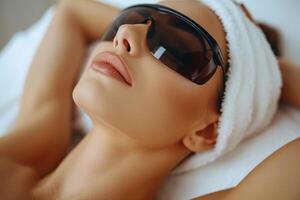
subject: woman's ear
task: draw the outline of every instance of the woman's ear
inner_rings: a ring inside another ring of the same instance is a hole
[[[206,127],[200,130],[195,131],[188,134],[184,137],[182,141],[186,148],[193,152],[199,152],[213,148],[216,143],[217,138],[218,134],[217,135],[218,126],[218,122],[216,121],[212,123],[207,125]]]

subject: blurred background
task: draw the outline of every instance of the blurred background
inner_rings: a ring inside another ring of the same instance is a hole
[[[55,0],[0,0],[0,48],[1,50],[7,41],[12,37],[15,32],[25,29],[41,17],[44,12],[52,5],[57,1]]]

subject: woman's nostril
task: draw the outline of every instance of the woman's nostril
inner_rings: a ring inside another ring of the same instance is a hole
[[[123,43],[127,50],[129,52],[131,49],[129,42],[125,39],[124,38]]]

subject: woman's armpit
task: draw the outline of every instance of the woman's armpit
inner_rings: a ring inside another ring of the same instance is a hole
[[[300,158],[299,154],[300,150],[300,139],[296,139],[278,150],[266,159],[251,172],[236,188],[230,191],[224,200],[238,200],[242,199],[245,200],[249,199],[262,200],[281,200],[285,199],[290,200],[299,200],[300,196]]]
[[[224,190],[216,192],[200,197],[195,198],[192,200],[220,200],[224,199],[227,194],[228,196],[228,193],[232,190],[234,189],[226,189],[228,190]]]

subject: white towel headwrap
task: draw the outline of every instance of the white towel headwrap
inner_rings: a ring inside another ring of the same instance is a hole
[[[219,157],[232,150],[243,140],[259,132],[269,124],[273,117],[277,109],[282,83],[278,64],[269,44],[262,32],[256,25],[247,18],[239,6],[233,0],[199,0],[211,9],[219,18],[222,24],[226,34],[226,38],[229,51],[229,69],[226,76],[228,76],[225,89],[225,96],[222,103],[221,108],[222,113],[219,120],[218,135],[217,142],[214,149],[204,152],[194,154],[175,169],[172,173],[180,173],[200,167],[213,161]]]

